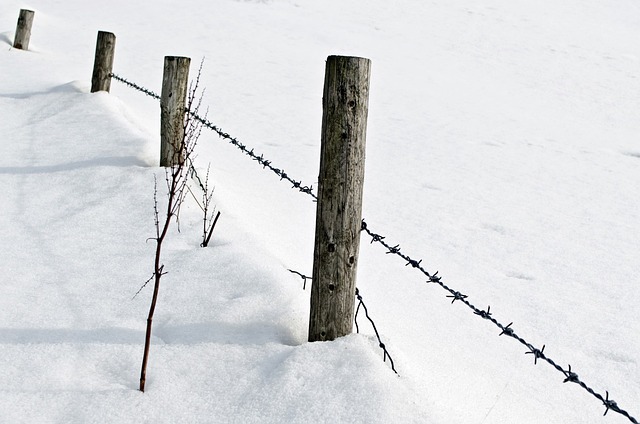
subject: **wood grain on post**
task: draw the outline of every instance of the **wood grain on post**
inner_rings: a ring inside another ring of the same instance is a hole
[[[34,17],[34,11],[23,9],[21,9],[19,15],[15,34],[13,47],[18,49],[27,50],[29,45],[31,34],[31,30]]]
[[[99,31],[97,37],[94,64],[92,78],[91,92],[105,91],[110,92],[111,76],[114,58],[116,38],[114,34],[109,32]]]
[[[188,88],[188,78],[190,62],[190,58],[184,57],[166,56],[164,62],[164,70],[161,97],[161,143],[160,166],[165,167],[183,163],[184,159],[183,145],[184,133],[185,101]]]
[[[351,333],[353,328],[356,280],[361,224],[363,187],[370,70],[370,59],[351,57],[331,56],[327,59],[324,85],[320,167],[311,297],[311,305],[308,341],[332,340]]]

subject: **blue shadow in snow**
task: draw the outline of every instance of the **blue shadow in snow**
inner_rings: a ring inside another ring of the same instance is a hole
[[[9,38],[8,34],[10,33],[1,33],[0,36],[0,41],[4,42],[11,46],[13,46],[13,41]]]
[[[167,325],[157,324],[153,334],[168,344],[177,344],[190,345],[204,343],[247,345],[260,345],[271,343],[295,346],[301,344],[296,339],[290,329],[282,325],[265,322],[231,323],[226,322],[203,322],[178,325]]]
[[[0,328],[0,344],[46,344],[69,343],[84,343],[88,344],[92,343],[115,344],[141,344],[144,340],[144,332],[125,328],[111,327],[86,330],[66,329],[31,329],[27,328],[9,329],[4,329]]]
[[[283,326],[269,323],[258,322],[241,324],[235,324],[223,322],[204,322],[172,326],[164,326],[160,324],[156,324],[152,334],[153,339],[159,340],[162,344],[175,345],[193,345],[207,343],[245,345],[259,345],[271,343],[295,346],[301,344],[295,338],[289,329]],[[117,327],[104,327],[102,328],[78,330],[74,329],[44,328],[45,329],[20,328],[12,329],[0,328],[0,344],[53,344],[64,343],[141,345],[144,341],[144,331]]]
[[[73,81],[68,83],[56,86],[46,90],[32,92],[8,93],[4,93],[0,94],[0,97],[6,98],[17,99],[26,99],[34,96],[50,94],[55,93],[85,93],[85,90],[83,90],[79,81]]]
[[[148,167],[148,164],[134,156],[114,156],[110,157],[100,157],[98,158],[52,165],[19,166],[7,167],[0,167],[0,174],[43,174],[61,172],[87,168],[106,166],[109,167],[127,167],[131,166]]]

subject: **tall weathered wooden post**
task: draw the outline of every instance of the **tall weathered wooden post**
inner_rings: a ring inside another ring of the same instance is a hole
[[[97,37],[94,64],[92,78],[91,92],[103,91],[110,92],[111,76],[114,58],[116,38],[114,34],[109,32],[99,31]]]
[[[308,341],[332,340],[351,333],[353,328],[356,280],[361,224],[366,135],[370,71],[370,59],[354,57],[330,56],[327,60],[324,86],[320,168],[312,281],[309,332]]]
[[[14,40],[13,47],[18,49],[27,50],[29,45],[32,25],[34,17],[34,11],[23,9],[21,9],[19,15]]]
[[[161,97],[161,141],[160,166],[165,167],[183,163],[184,159],[182,146],[184,135],[185,101],[188,89],[188,78],[190,62],[191,59],[187,57],[166,56],[164,60],[164,70]]]

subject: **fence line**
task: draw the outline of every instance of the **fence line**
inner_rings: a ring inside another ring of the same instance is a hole
[[[417,260],[401,252],[399,244],[392,245],[385,241],[386,237],[372,231],[363,218],[360,231],[366,232],[371,238],[371,245],[375,242],[381,245],[387,250],[386,254],[391,254],[400,258],[405,262],[405,266],[411,266],[427,277],[426,282],[436,284],[449,293],[446,297],[452,299],[452,304],[459,301],[467,306],[476,315],[491,322],[501,330],[499,336],[505,335],[518,341],[529,350],[524,354],[533,354],[535,365],[541,359],[549,364],[565,376],[563,383],[571,382],[575,383],[597,399],[601,401],[605,407],[604,416],[610,411],[616,412],[626,417],[634,424],[639,424],[637,420],[628,412],[617,405],[615,401],[609,398],[608,390],[605,396],[597,392],[581,380],[578,375],[571,368],[570,364],[566,370],[559,365],[544,353],[545,344],[541,349],[537,348],[516,333],[512,326],[513,322],[505,325],[493,318],[489,305],[486,311],[478,308],[467,300],[468,296],[447,286],[437,272],[429,273],[421,264],[423,260]],[[301,181],[297,181],[288,176],[283,170],[272,166],[270,161],[254,153],[254,149],[249,150],[248,147],[207,120],[189,111],[192,116],[206,127],[216,132],[219,136],[235,146],[248,156],[279,176],[281,180],[286,180],[294,185],[291,187],[311,196],[316,201],[317,197],[313,192],[312,186],[304,186]],[[157,94],[149,90],[112,73],[113,78],[143,93],[156,99],[160,98]],[[379,346],[385,351],[385,360],[388,354],[384,345],[381,341]],[[301,276],[306,284],[306,279],[311,279],[297,272],[291,271]],[[357,291],[358,301],[364,306],[361,297]],[[374,329],[379,340],[379,336],[374,324]],[[391,360],[392,370],[396,371]]]

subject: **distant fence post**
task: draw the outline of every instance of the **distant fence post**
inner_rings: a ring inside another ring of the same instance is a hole
[[[362,203],[370,69],[370,59],[353,57],[329,56],[326,63],[323,100],[323,110],[319,180],[311,296],[311,304],[308,341],[332,340],[351,333],[353,328],[356,278],[361,227]]]
[[[31,30],[34,17],[34,11],[22,9],[20,11],[15,34],[13,46],[15,48],[24,50],[28,50],[29,43],[31,34]]]
[[[114,34],[109,32],[99,31],[97,37],[94,64],[92,78],[91,93],[102,91],[110,92],[111,76],[113,66],[116,38]]]
[[[191,59],[187,57],[166,56],[164,60],[164,70],[161,95],[161,145],[160,166],[165,167],[183,163],[184,157],[181,151],[181,144],[183,140],[184,134],[185,101],[188,88],[188,78],[190,62]]]

